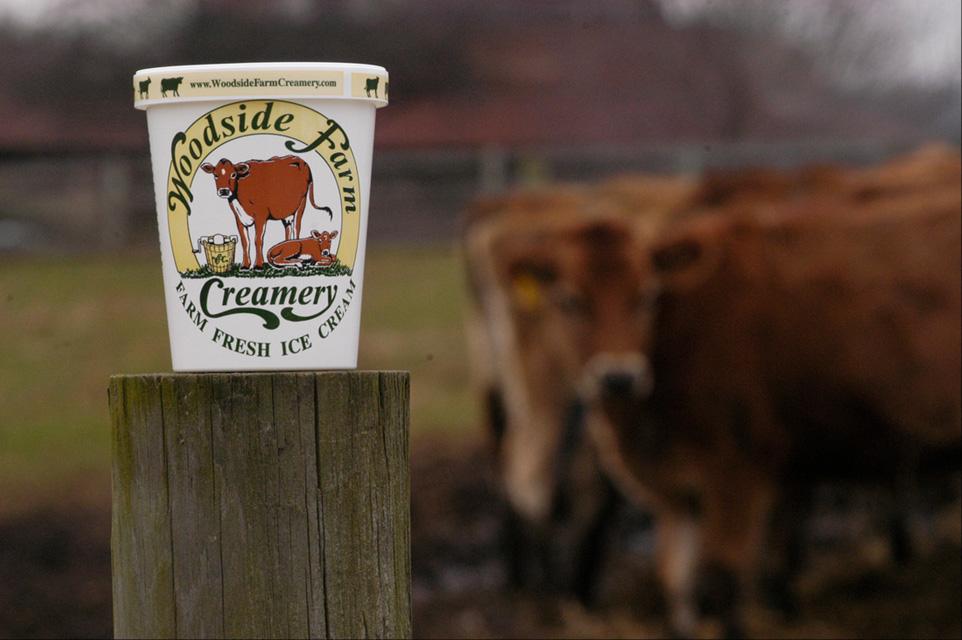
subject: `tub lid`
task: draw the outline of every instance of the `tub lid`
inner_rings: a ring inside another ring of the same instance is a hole
[[[134,106],[141,110],[154,105],[181,102],[220,100],[238,100],[269,97],[274,98],[316,98],[366,100],[380,107],[388,105],[388,73],[382,66],[348,63],[291,62],[287,63],[248,63],[174,66],[143,69],[136,72],[133,77]]]

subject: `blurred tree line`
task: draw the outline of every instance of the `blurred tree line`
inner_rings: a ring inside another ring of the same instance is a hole
[[[706,31],[740,33],[786,42],[800,51],[799,65],[810,64],[840,91],[867,101],[904,122],[922,123],[939,136],[959,140],[960,131],[959,27],[945,27],[958,12],[959,0],[889,0],[873,3],[845,0],[821,3],[756,0],[525,0],[492,0],[482,3],[465,0],[123,0],[53,0],[37,20],[0,19],[0,115],[5,102],[24,107],[64,110],[69,108],[132,122],[130,76],[136,68],[199,63],[308,60],[357,61],[385,65],[392,74],[392,98],[395,103],[420,96],[468,94],[483,99],[492,72],[465,43],[481,33],[487,51],[497,49],[501,32],[522,33],[533,24],[564,23],[573,31],[602,23],[617,26],[659,23],[707,50],[697,62],[712,69],[694,75],[692,82],[708,82],[714,77],[731,108],[727,130],[736,138],[750,112],[745,101],[766,100],[759,83],[791,82],[781,68],[760,73],[769,58],[767,51],[729,44],[736,40],[705,37]],[[549,45],[560,52],[569,44],[562,40]],[[676,74],[687,75],[682,59]]]
[[[138,68],[184,64],[260,61],[318,60],[335,61],[356,61],[384,65],[391,70],[394,99],[442,88],[456,89],[468,80],[467,68],[457,41],[467,25],[455,18],[425,25],[422,14],[406,11],[399,3],[388,3],[377,11],[363,12],[351,8],[349,3],[316,3],[294,10],[284,3],[199,1],[195,2],[167,2],[138,3],[135,12],[116,3],[89,3],[101,6],[94,19],[71,19],[27,25],[10,20],[0,23],[0,48],[4,59],[2,92],[25,105],[69,105],[86,111],[114,103],[129,111],[131,74]],[[73,3],[65,3],[61,7],[69,17]]]

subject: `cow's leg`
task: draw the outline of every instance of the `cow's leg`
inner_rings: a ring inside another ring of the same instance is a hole
[[[254,225],[249,225],[246,229],[248,238],[249,258],[248,262],[251,268],[255,268],[255,250],[256,228]]]
[[[238,216],[235,215],[235,221],[241,243],[243,254],[242,268],[249,269],[251,265],[249,255],[249,245],[247,228],[243,226]]]
[[[523,518],[506,499],[501,516],[501,529],[499,539],[501,550],[501,557],[505,559],[508,582],[512,589],[522,589],[530,585],[530,549],[527,543],[529,536]],[[507,425],[507,418],[503,395],[499,389],[492,385],[485,394],[485,406],[488,428],[493,443],[495,456],[499,458],[503,455],[503,441]]]
[[[580,402],[572,402],[564,417],[562,435],[556,456],[553,482],[554,492],[551,511],[552,531],[548,539],[558,550],[551,555],[552,562],[547,568],[547,576],[551,584],[563,592],[573,594],[586,606],[591,606],[603,559],[607,532],[616,504],[614,490],[607,478],[602,475],[595,453],[587,441],[585,406]]]
[[[285,241],[288,241],[292,239],[291,233],[292,231],[291,226],[293,222],[293,215],[286,218],[282,219],[282,223],[284,227]]]
[[[306,207],[307,195],[306,191],[300,202],[297,209],[293,215],[294,225],[294,238],[300,238],[302,221],[303,215]]]
[[[695,593],[702,534],[696,514],[685,508],[661,509],[656,517],[657,540],[656,545],[657,569],[668,605],[670,634],[674,637],[695,637],[698,615]]]
[[[912,522],[916,507],[919,503],[919,492],[916,474],[918,451],[909,451],[906,455],[908,462],[893,475],[886,502],[888,538],[890,556],[895,563],[903,565],[913,559],[916,551],[912,533]]]
[[[715,469],[714,482],[707,483],[704,492],[702,527],[703,535],[703,555],[698,574],[699,601],[704,614],[720,617],[726,637],[744,637],[744,606],[750,595],[764,549],[775,493],[774,485],[766,475],[750,467],[750,461],[733,459]]]
[[[532,581],[530,576],[531,556],[531,547],[528,543],[530,537],[527,525],[522,517],[508,502],[504,507],[501,519],[500,544],[503,558],[505,558],[509,586],[514,589],[523,589],[529,587]]]
[[[293,249],[289,249],[282,246],[276,246],[269,250],[268,260],[270,264],[281,267],[286,266],[302,266],[302,262],[299,257],[300,255],[300,248]]]
[[[256,253],[254,263],[254,268],[257,269],[263,268],[264,264],[263,250],[264,238],[267,226],[267,221],[263,221],[259,225],[256,221],[253,227],[255,235],[254,241]]]
[[[508,417],[500,458],[502,480],[511,511],[506,526],[506,541],[511,552],[509,557],[511,577],[525,586],[544,592],[548,586],[547,581],[551,562],[550,551],[555,548],[550,537],[552,504],[555,490],[553,473],[562,418],[557,413],[555,405],[529,407],[525,414],[515,411],[510,399],[506,397]]]
[[[599,584],[607,550],[609,533],[617,513],[620,502],[614,488],[606,478],[601,478],[603,485],[600,489],[602,502],[588,524],[587,529],[578,541],[574,559],[575,564],[572,582],[572,590],[584,607],[592,607],[595,603]]]
[[[798,486],[789,487],[774,509],[770,527],[766,569],[761,587],[763,596],[768,606],[779,612],[789,621],[797,619],[800,610],[795,585],[798,576],[805,562],[807,553],[806,534],[814,498],[811,486],[801,482]]]

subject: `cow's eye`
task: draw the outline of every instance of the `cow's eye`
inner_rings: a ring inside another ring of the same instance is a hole
[[[231,180],[232,179],[236,178],[237,175],[236,172],[232,172],[230,175]]]

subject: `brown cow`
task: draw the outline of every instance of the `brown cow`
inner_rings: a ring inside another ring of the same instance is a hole
[[[243,268],[260,268],[264,265],[263,249],[264,237],[268,220],[280,220],[284,226],[286,240],[298,237],[308,197],[314,209],[324,210],[332,217],[331,208],[318,206],[314,200],[314,185],[310,166],[298,156],[289,155],[265,160],[252,160],[236,163],[224,158],[215,165],[204,163],[200,169],[214,176],[217,195],[226,199],[235,219],[244,252]],[[252,260],[251,251],[252,245],[256,252]]]
[[[336,256],[332,251],[332,240],[337,237],[338,231],[327,232],[329,231],[319,232],[313,229],[310,238],[285,240],[271,247],[268,253],[268,261],[273,265],[278,267],[291,266],[302,266],[315,264],[324,267],[330,266],[336,260]]]
[[[627,236],[649,248],[658,232],[684,218],[710,214],[713,208],[766,204],[765,209],[784,209],[784,202],[803,202],[818,193],[837,193],[866,203],[910,190],[911,180],[895,185],[878,176],[922,172],[919,167],[935,165],[934,175],[950,175],[953,159],[943,153],[926,152],[897,159],[884,165],[858,170],[819,167],[790,172],[758,171],[746,175],[714,174],[701,183],[686,179],[627,176],[590,188],[559,187],[486,200],[473,209],[465,237],[465,249],[474,303],[469,322],[475,376],[486,404],[489,426],[497,443],[503,481],[511,508],[544,554],[555,553],[565,563],[581,564],[580,577],[588,576],[589,544],[605,510],[604,484],[591,448],[572,440],[578,405],[587,401],[644,386],[646,359],[653,344],[643,329],[635,333],[642,341],[632,349],[623,347],[615,358],[604,345],[607,334],[595,340],[594,327],[635,323],[639,318],[617,301],[597,308],[604,321],[590,327],[577,318],[576,305],[559,305],[557,301],[571,298],[557,292],[578,290],[585,282],[577,277],[598,268],[584,264],[587,248],[599,234],[586,232],[591,221],[608,228],[617,213],[616,229],[631,221]],[[646,260],[619,273],[622,292],[656,290],[661,280]],[[698,550],[697,531],[681,520],[674,527],[671,510],[663,510],[663,529],[679,533],[673,538],[680,549]],[[686,565],[683,552],[662,552],[669,560],[669,585],[694,584],[694,570]],[[581,560],[560,556],[551,545],[561,538],[582,548]],[[680,476],[703,474],[698,458],[675,463]],[[518,560],[534,556],[524,548],[514,550],[513,577],[518,580]],[[576,578],[573,585],[581,596],[588,582]],[[929,188],[946,180],[930,178],[918,188]],[[598,292],[590,291],[578,297],[592,301]],[[686,617],[680,604],[675,623]],[[567,367],[558,366],[558,362],[577,363]]]
[[[620,345],[631,343],[639,306],[645,305],[645,292],[634,289],[640,279],[631,264],[632,235],[644,229],[649,233],[673,212],[685,206],[696,185],[687,179],[629,176],[606,182],[596,189],[556,186],[549,190],[530,190],[480,202],[472,209],[465,237],[465,251],[474,302],[469,323],[475,378],[485,404],[489,430],[494,435],[509,511],[507,524],[510,573],[515,583],[537,581],[574,592],[585,602],[590,601],[605,525],[616,504],[609,483],[599,470],[592,450],[580,437],[580,386],[589,355],[604,351],[608,360],[595,359],[591,367],[600,377],[609,374],[616,385],[630,377],[643,384],[643,363],[633,355],[625,356]],[[622,265],[626,268],[613,278],[605,276]],[[586,314],[594,320],[586,327]]]
[[[507,507],[504,532],[510,579],[517,586],[533,586],[585,591],[577,582],[591,583],[576,574],[597,564],[588,556],[589,538],[596,519],[614,494],[599,472],[582,474],[577,513],[568,513],[555,501],[568,493],[561,490],[556,473],[568,413],[573,412],[574,380],[570,373],[554,384],[540,384],[554,373],[551,363],[537,356],[545,341],[529,334],[531,307],[541,295],[538,282],[514,277],[504,270],[523,256],[526,244],[554,241],[553,237],[567,226],[580,224],[588,201],[583,189],[559,187],[550,191],[532,191],[481,201],[472,208],[464,240],[472,304],[467,321],[473,376],[482,396],[488,428],[495,445]],[[566,254],[569,242],[559,243],[557,252]],[[582,466],[598,468],[591,459],[582,461]]]
[[[789,496],[817,481],[848,474],[885,480],[910,474],[926,461],[941,457],[956,467],[962,434],[960,253],[961,246],[959,175],[952,186],[859,203],[858,198],[818,195],[779,207],[773,204],[694,219],[643,250],[645,281],[662,292],[641,351],[651,359],[652,383],[648,394],[618,394],[600,386],[588,420],[604,464],[628,495],[657,511],[659,526],[659,571],[671,603],[673,631],[683,635],[695,633],[697,591],[710,611],[721,615],[729,635],[741,635],[741,600],[757,579],[773,510]]]

